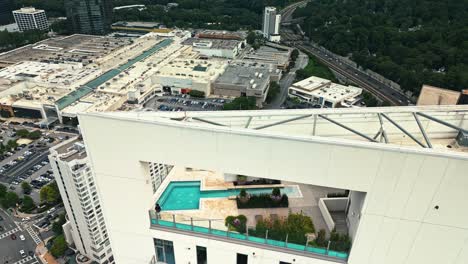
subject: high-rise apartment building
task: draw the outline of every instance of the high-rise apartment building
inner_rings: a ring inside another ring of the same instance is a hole
[[[12,1],[13,0],[0,0],[0,25],[11,23],[11,13],[13,8]]]
[[[65,6],[67,14],[67,18],[70,22],[75,33],[98,35],[104,34],[109,31],[112,21],[112,0],[65,0]]]
[[[51,153],[49,157],[52,168],[65,208],[67,215],[67,221],[63,226],[65,236],[68,244],[75,248],[82,254],[99,264],[107,264],[114,263],[112,253],[96,184],[93,173],[88,163],[89,162],[82,141],[77,138],[73,138],[58,145],[51,149]]]
[[[280,40],[280,32],[281,14],[278,14],[276,8],[274,7],[270,7],[266,6],[264,11],[263,22],[263,36],[269,40],[275,42],[279,42]]]
[[[395,264],[468,264],[468,211],[465,204],[468,199],[468,106],[451,106],[309,109],[288,110],[197,112],[123,112],[79,114],[79,123],[94,174],[94,185],[98,192],[116,264],[190,263],[263,264],[333,264],[337,263],[364,264],[390,263]],[[278,199],[276,187],[287,196],[289,204]],[[259,203],[257,196],[264,193],[262,201],[273,201],[269,205]],[[163,172],[164,176],[154,177],[155,168]]]
[[[34,7],[27,7],[17,10],[13,11],[13,15],[16,23],[20,31],[34,30],[35,29],[42,30],[46,30],[49,28],[47,18],[44,10],[35,9]]]

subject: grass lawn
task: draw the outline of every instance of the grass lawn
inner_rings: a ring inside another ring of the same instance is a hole
[[[323,78],[330,80],[334,82],[337,82],[337,80],[333,74],[330,69],[323,64],[318,61],[315,57],[309,55],[309,60],[307,66],[303,69],[297,70],[296,73],[296,79],[298,80],[302,80],[307,78],[311,76],[315,76]]]

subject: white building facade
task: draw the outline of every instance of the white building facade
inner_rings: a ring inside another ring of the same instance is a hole
[[[90,113],[79,116],[83,136],[93,169],[116,263],[128,264],[167,263],[197,263],[197,253],[204,252],[207,263],[287,263],[322,264],[331,263],[370,264],[381,263],[404,264],[468,263],[468,212],[464,204],[468,197],[467,185],[468,157],[467,148],[458,141],[459,134],[465,134],[468,128],[466,105],[445,107],[404,107],[361,109],[317,109],[311,110],[160,113]],[[364,194],[351,199],[347,222],[353,242],[349,255],[345,258],[310,252],[306,250],[227,235],[219,236],[212,232],[204,233],[197,222],[183,226],[178,218],[166,225],[156,220],[153,209],[158,195],[168,184],[163,180],[159,187],[153,184],[150,168],[151,163],[170,164],[179,167],[213,170],[229,173],[351,190],[351,194]],[[138,134],[127,145],[129,135]]]
[[[16,23],[20,31],[35,30],[35,29],[42,30],[48,30],[49,27],[46,15],[44,10],[35,9],[34,7],[27,7],[17,10],[13,11],[13,15]]]
[[[90,167],[82,141],[75,138],[64,142],[52,148],[49,157],[51,165],[65,208],[68,220],[63,226],[65,236],[68,244],[76,249],[82,254],[99,264],[110,264],[115,262],[112,253],[104,219],[95,179]]]
[[[281,14],[278,14],[276,8],[274,7],[270,7],[266,6],[264,11],[263,24],[263,36],[267,39],[274,42],[279,42],[280,40],[280,32]]]

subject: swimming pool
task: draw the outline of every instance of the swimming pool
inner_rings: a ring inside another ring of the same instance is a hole
[[[175,182],[170,182],[158,201],[163,211],[168,210],[188,210],[199,209],[200,199],[203,198],[225,198],[231,196],[239,195],[240,189],[217,190],[211,191],[200,191],[201,181],[173,181]],[[280,189],[282,194],[287,194],[289,198],[295,198],[302,197],[298,186],[287,186]],[[271,193],[273,188],[247,188],[246,191],[250,194],[260,194]]]

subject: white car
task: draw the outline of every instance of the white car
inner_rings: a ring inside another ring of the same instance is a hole
[[[47,214],[51,214],[53,212],[57,210],[55,209],[57,208],[54,207],[50,208],[47,212]]]
[[[25,239],[24,235],[20,235],[20,239],[21,241],[25,241]]]
[[[22,218],[22,222],[29,221],[30,219],[30,217],[24,217],[26,218]]]
[[[24,250],[20,250],[19,252],[22,258],[26,258],[27,256]]]

